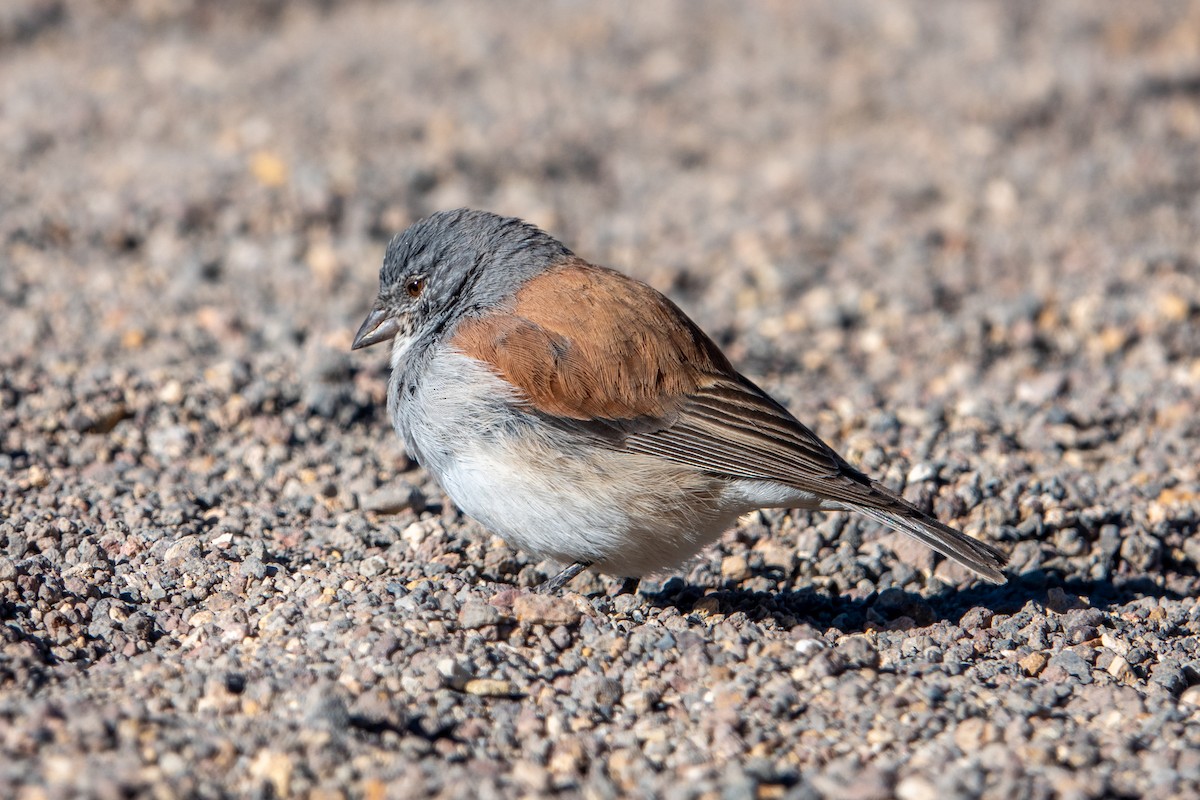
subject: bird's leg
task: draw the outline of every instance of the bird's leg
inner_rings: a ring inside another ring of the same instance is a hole
[[[570,581],[575,577],[590,567],[591,563],[579,562],[574,562],[558,573],[537,587],[535,591],[540,594],[556,594]]]

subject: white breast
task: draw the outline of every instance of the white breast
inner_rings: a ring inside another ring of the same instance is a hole
[[[650,457],[611,450],[565,430],[545,428],[545,422],[517,409],[515,391],[482,363],[449,349],[434,353],[413,393],[397,400],[396,428],[415,457],[437,478],[449,496],[462,510],[511,544],[540,558],[593,563],[602,571],[623,576],[639,576],[680,563],[721,534],[742,513],[755,506],[731,490],[729,482]]]

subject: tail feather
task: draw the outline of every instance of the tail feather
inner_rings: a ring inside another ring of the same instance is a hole
[[[1001,570],[1007,560],[1001,552],[942,523],[906,503],[889,508],[855,506],[853,509],[893,529],[911,536],[937,552],[972,570],[993,583],[1002,584],[1008,580]]]

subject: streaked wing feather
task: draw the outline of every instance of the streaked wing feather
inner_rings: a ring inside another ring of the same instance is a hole
[[[785,409],[743,378],[739,383],[722,379],[686,398],[673,420],[661,427],[632,432],[624,438],[623,447],[629,451],[650,454],[731,477],[780,482],[835,501],[859,505],[889,507],[893,498],[881,491],[869,478],[853,468]]]
[[[936,520],[845,462],[810,430],[754,385],[744,379],[738,383],[720,383],[701,389],[683,404],[672,424],[631,433],[622,441],[625,449],[657,456],[730,477],[777,481],[817,495],[863,513],[882,524],[913,537],[943,555],[964,564],[995,583],[1006,582],[1001,569],[1006,559],[999,551]]]
[[[735,371],[714,343],[668,299],[644,284],[576,259],[569,259],[527,283],[514,297],[510,307],[463,321],[449,341],[453,348],[486,364],[517,391],[524,409],[547,423],[593,437],[596,442],[613,449],[655,456],[716,475],[780,483],[827,500],[831,505],[860,510],[875,519],[912,536],[994,580],[1002,580],[1000,553],[939,523],[847,463],[783,407]]]

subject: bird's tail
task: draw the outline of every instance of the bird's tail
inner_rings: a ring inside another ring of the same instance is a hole
[[[1001,569],[1006,563],[1006,557],[994,547],[967,536],[915,508],[901,501],[894,506],[886,508],[857,506],[852,509],[860,512],[888,527],[913,537],[937,552],[970,569],[993,583],[1002,584],[1008,581]]]

